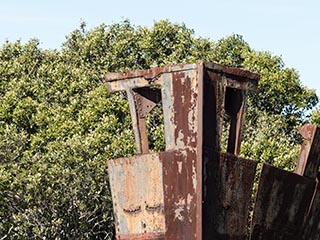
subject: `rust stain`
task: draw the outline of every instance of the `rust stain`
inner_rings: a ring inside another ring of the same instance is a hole
[[[192,147],[196,147],[196,134],[197,127],[196,129],[197,120],[196,122],[197,104],[197,91],[198,91],[195,79],[196,77],[195,73],[191,74],[187,72],[172,73],[172,85],[175,92],[180,94],[175,94],[173,101],[174,116],[173,123],[175,127],[175,131],[174,133],[176,142],[174,143],[178,148],[182,148],[186,146]]]
[[[304,139],[304,141],[301,147],[300,153],[298,157],[297,164],[295,171],[297,174],[311,178],[315,179],[317,176],[319,171],[320,161],[320,128],[310,124],[307,124],[299,128],[300,133]]]
[[[211,157],[207,166],[207,184],[208,186],[204,217],[207,225],[205,225],[206,237],[205,239],[246,239],[249,214],[249,207],[257,163],[254,161],[243,159],[230,154],[223,154],[216,152],[207,150],[206,154]]]
[[[165,234],[163,233],[157,234],[155,233],[151,234],[145,233],[141,233],[143,234],[131,234],[127,235],[123,234],[118,234],[116,237],[116,239],[123,240],[137,240],[150,239],[165,240]]]
[[[167,228],[166,239],[198,239],[196,229],[199,219],[197,219],[197,194],[201,194],[198,188],[198,185],[196,181],[196,175],[199,174],[196,170],[196,152],[188,149],[182,149],[180,150],[163,152],[160,156],[163,160],[163,175],[165,211]],[[183,165],[179,173],[179,164]]]
[[[308,211],[308,216],[302,229],[302,235],[301,239],[304,240],[316,239],[320,239],[320,223],[319,219],[320,213],[320,186],[318,183],[317,185],[314,196],[312,200],[312,204],[310,206],[309,213]]]
[[[136,234],[140,235],[145,233],[156,234],[165,233],[165,228],[164,205],[164,200],[162,184],[162,164],[158,154],[148,154],[135,157],[118,159],[109,161],[108,169],[112,194],[114,202],[114,211],[116,219],[116,226],[117,234],[123,235]]]
[[[301,229],[308,212],[313,195],[315,186],[315,181],[277,168],[269,165],[264,164],[263,167],[260,178],[258,192],[256,198],[252,223],[252,231],[251,240],[288,239],[301,239]]]

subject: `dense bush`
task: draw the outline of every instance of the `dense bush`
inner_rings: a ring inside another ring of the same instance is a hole
[[[106,164],[108,159],[131,155],[135,152],[133,136],[127,102],[121,94],[108,95],[102,81],[104,72],[141,69],[173,63],[190,63],[200,60],[215,61],[232,66],[244,67],[255,72],[261,73],[260,92],[249,99],[248,126],[242,151],[243,156],[272,163],[285,168],[292,169],[297,147],[295,128],[307,119],[304,114],[314,106],[318,100],[314,92],[302,86],[296,70],[286,68],[280,57],[274,56],[267,52],[259,52],[251,49],[241,36],[233,35],[220,40],[215,43],[208,39],[195,37],[193,31],[182,24],[173,24],[167,21],[155,22],[153,28],[137,27],[126,21],[107,26],[103,25],[87,31],[84,23],[69,35],[60,50],[41,50],[37,40],[31,40],[24,45],[19,41],[13,43],[7,42],[0,48],[0,239],[113,239],[113,225],[112,206]],[[155,151],[163,148],[163,131],[154,124],[162,121],[152,117],[148,121],[156,134],[150,140]]]

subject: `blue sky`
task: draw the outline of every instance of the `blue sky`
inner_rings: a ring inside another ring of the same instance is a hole
[[[42,49],[51,48],[59,48],[64,41],[66,36],[73,30],[79,27],[81,20],[87,23],[88,28],[97,26],[102,23],[111,24],[127,18],[135,25],[152,26],[155,20],[168,19],[173,22],[184,23],[190,28],[194,29],[196,35],[210,38],[215,41],[222,37],[235,33],[243,35],[245,40],[255,49],[269,51],[276,55],[281,55],[288,67],[293,67],[299,71],[301,80],[304,85],[317,90],[320,97],[320,89],[318,69],[320,62],[319,58],[320,54],[320,0],[314,0],[210,0],[186,1],[176,0],[149,1],[143,0],[104,0],[92,0],[88,1],[78,0],[30,0],[26,1],[10,0],[2,0],[0,7],[0,44],[2,45],[6,39],[13,41],[20,39],[24,42],[31,38],[39,38]]]

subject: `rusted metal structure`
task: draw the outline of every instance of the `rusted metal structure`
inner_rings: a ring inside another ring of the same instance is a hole
[[[252,196],[252,191],[256,170],[256,161],[244,159],[237,156],[240,150],[243,123],[245,115],[247,92],[257,90],[259,75],[241,69],[225,67],[219,64],[198,62],[197,64],[176,65],[146,70],[131,71],[126,73],[107,73],[104,78],[109,92],[125,91],[128,99],[138,155],[109,161],[108,168],[114,208],[117,239],[253,239],[303,239],[319,239],[313,237],[320,233],[320,225],[316,216],[320,214],[320,194],[317,179],[319,164],[319,130],[311,125],[301,129],[306,140],[300,154],[296,173],[290,173],[265,164],[262,169],[252,218],[249,222],[249,212]],[[160,101],[162,104],[166,150],[158,153],[149,153],[149,148],[146,121],[146,116]],[[221,153],[221,137],[225,119],[230,121],[229,137],[227,143],[227,153]],[[251,232],[247,230],[251,223]]]

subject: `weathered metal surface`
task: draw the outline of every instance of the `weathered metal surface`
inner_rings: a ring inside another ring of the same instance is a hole
[[[206,69],[210,71],[218,73],[220,75],[230,79],[228,86],[230,87],[251,90],[256,90],[258,83],[259,78],[260,80],[260,75],[251,72],[243,69],[228,67],[213,62],[209,62],[203,63],[201,62],[197,64],[180,64],[161,67],[144,70],[135,70],[129,71],[125,73],[105,73],[104,79],[107,84],[109,92],[124,91],[128,85],[136,88],[150,86],[150,83],[153,83],[155,79],[161,78],[161,75],[167,73],[193,70],[198,69],[198,66],[201,65]],[[141,82],[140,79],[144,79],[150,82],[145,83]],[[134,78],[136,80],[131,80]]]
[[[242,138],[242,131],[246,108],[246,96],[248,91],[256,91],[260,77],[259,75],[242,69],[232,68],[213,63],[205,63],[204,83],[206,87],[204,89],[204,105],[212,103],[211,108],[204,106],[204,112],[203,116],[204,125],[206,130],[209,124],[206,124],[207,118],[211,119],[211,123],[215,129],[214,130],[209,127],[209,134],[204,133],[203,140],[210,139],[215,143],[213,147],[216,151],[220,151],[221,137],[225,112],[229,114],[231,118],[227,151],[231,153],[238,155],[240,151],[240,146]],[[208,147],[207,143],[204,147]]]
[[[168,151],[160,153],[160,155],[163,160],[163,175],[165,212],[167,228],[166,235],[166,239],[179,239],[183,240],[192,239],[202,239],[197,229],[201,224],[202,219],[199,213],[199,204],[198,200],[201,193],[201,185],[198,181],[198,175],[201,175],[197,168],[197,159],[196,152],[188,148],[175,151]]]
[[[308,213],[310,203],[313,196],[315,185],[315,181],[277,168],[269,165],[264,164],[262,170],[260,178],[258,191],[255,203],[251,231],[251,240],[290,240],[301,240],[301,231],[305,219]]]
[[[318,182],[317,182],[314,196],[310,205],[309,211],[304,225],[301,231],[302,232],[301,236],[302,234],[301,240],[313,240],[320,239],[320,223],[319,219],[320,215],[320,186]]]
[[[226,67],[218,64],[201,62],[197,64],[179,65],[120,73],[109,73],[104,76],[109,92],[126,91],[128,99],[137,148],[137,152],[140,156],[118,159],[109,161],[108,168],[116,222],[117,239],[224,239],[246,239],[249,209],[256,166],[256,162],[236,157],[240,150],[241,139],[246,106],[247,91],[256,91],[260,75],[241,69]],[[306,125],[299,130],[305,139],[301,149],[295,174],[264,164],[260,177],[258,192],[256,197],[250,236],[252,240],[263,239],[320,239],[320,189],[317,178],[320,162],[320,130],[312,125]],[[162,100],[166,148],[166,152],[149,154],[148,137],[145,118],[155,105]],[[221,135],[226,113],[230,118],[230,125],[227,150],[230,154],[221,154]]]
[[[135,138],[136,148],[137,154],[141,154],[143,152],[142,141],[141,139],[145,137],[145,135],[147,133],[142,132],[141,134],[141,128],[146,128],[145,123],[140,121],[139,120],[136,103],[135,101],[134,94],[135,94],[133,90],[128,88],[126,91],[128,100],[131,118],[134,136]],[[143,135],[144,135],[144,136],[140,136]]]
[[[218,200],[221,205],[218,207],[220,208],[215,221],[217,228],[217,234],[220,236],[226,235],[228,237],[223,239],[245,239],[247,228],[249,213],[249,208],[254,180],[257,162],[241,158],[228,154],[221,154],[220,159],[220,166],[219,170],[220,174],[220,182],[219,186],[220,190]],[[223,224],[220,220],[224,220]]]
[[[216,138],[214,142],[218,144],[217,146],[212,146],[219,151],[221,146],[220,145],[222,137],[223,124],[225,115],[225,106],[226,84],[226,80],[219,75],[219,74],[206,70],[206,75],[210,82],[209,84],[214,86],[212,88],[213,92],[211,94],[213,94],[214,98],[215,106],[212,105],[211,108],[215,108],[215,111],[216,115],[215,120],[216,121],[211,124],[215,124],[216,131],[214,132],[218,135],[213,136]],[[213,111],[211,109],[207,109],[207,112]],[[204,112],[204,116],[206,116],[206,112]],[[205,121],[206,117],[204,117],[203,121]],[[208,91],[207,94],[210,94]]]
[[[128,97],[135,134],[138,153],[148,153],[146,126],[145,121],[145,111],[152,107],[152,102],[157,102],[158,98],[151,99],[152,96],[145,96],[150,93],[147,87],[158,86],[161,92],[165,126],[165,133],[166,149],[168,152],[161,154],[166,157],[168,162],[174,163],[178,159],[180,167],[189,171],[184,174],[179,174],[173,178],[172,177],[180,171],[171,172],[173,166],[158,166],[166,172],[169,178],[164,178],[164,187],[171,184],[171,189],[180,181],[180,185],[188,183],[188,178],[192,179],[192,184],[187,185],[193,188],[176,188],[172,189],[169,195],[165,195],[165,199],[174,201],[170,207],[172,211],[176,205],[177,209],[175,212],[180,211],[182,215],[187,214],[189,218],[184,217],[179,226],[179,214],[174,218],[170,215],[166,216],[166,221],[175,222],[174,229],[172,224],[167,225],[166,233],[169,239],[174,236],[176,240],[180,235],[184,234],[191,237],[180,239],[201,239],[202,230],[201,226],[202,194],[202,173],[202,135],[197,133],[202,132],[202,111],[202,81],[198,80],[202,78],[202,73],[203,63],[196,65],[181,65],[144,71],[135,71],[124,74],[107,75],[110,78],[107,84],[109,91],[126,90]],[[169,150],[187,148],[176,156]],[[138,234],[131,230],[127,233],[120,234]],[[184,200],[188,207],[185,208],[181,205]],[[113,191],[117,191],[120,186],[115,186]],[[174,178],[176,182],[170,182]],[[151,106],[148,108],[144,107],[147,105]],[[120,217],[125,219],[125,215]],[[114,202],[118,201],[115,197]],[[113,165],[108,167],[112,169]],[[192,223],[187,221],[191,219]]]
[[[172,89],[173,93],[172,102],[173,110],[171,114],[170,113],[171,124],[173,124],[175,145],[175,148],[183,148],[186,146],[193,148],[197,148],[197,141],[198,131],[197,127],[199,122],[198,115],[198,111],[201,108],[198,104],[198,99],[203,96],[198,96],[198,87],[197,74],[196,70],[191,72],[182,72],[172,73]]]
[[[144,70],[134,70],[128,71],[124,73],[115,72],[107,73],[105,75],[105,81],[107,82],[111,82],[115,81],[116,82],[119,80],[128,80],[133,78],[137,78],[141,77],[148,80],[157,78],[158,77],[165,73],[169,73],[173,72],[184,71],[192,70],[197,68],[198,64],[174,64],[176,65],[171,65],[162,67],[158,67]],[[122,91],[120,90],[115,90],[118,91]],[[141,86],[137,86],[135,87],[139,87]]]
[[[138,122],[137,120],[138,133],[136,133],[140,139],[136,140],[136,145],[140,147],[136,148],[142,151],[138,153],[148,153],[149,151],[148,136],[146,122],[146,116],[156,105],[158,103],[161,101],[161,97],[160,90],[155,88],[140,88],[138,89],[134,89],[134,102],[137,112],[136,111]]]
[[[147,146],[146,128],[144,118],[139,115],[139,105],[142,101],[140,96],[141,89],[145,89],[148,87],[158,86],[161,90],[163,109],[166,150],[182,148],[191,143],[190,147],[196,147],[197,143],[200,147],[201,142],[196,139],[197,134],[202,124],[198,119],[203,119],[198,115],[202,113],[201,105],[202,99],[201,95],[202,89],[199,85],[203,82],[198,80],[203,77],[198,75],[203,67],[203,63],[198,64],[182,65],[177,65],[166,67],[147,70],[131,71],[127,73],[109,73],[105,75],[106,84],[109,92],[120,91],[126,91],[128,98],[133,127],[137,148],[137,154],[149,152]]]
[[[297,165],[295,171],[296,174],[314,179],[317,177],[319,171],[320,159],[320,128],[310,124],[307,124],[299,128],[300,133],[304,139],[297,162]]]
[[[124,158],[108,161],[108,170],[112,195],[117,235],[117,239],[138,239],[138,235],[142,239],[149,239],[142,237],[147,234],[150,236],[164,236],[166,231],[164,209],[164,198],[162,177],[162,162],[158,153],[154,153],[128,158]]]
[[[243,69],[228,67],[218,64],[210,62],[204,64],[205,68],[208,72],[212,72],[218,75],[219,79],[223,79],[227,87],[244,90],[247,91],[255,91],[257,90],[258,82],[260,78],[260,75],[251,72]]]
[[[305,240],[314,239],[320,239],[320,195],[319,176],[320,154],[320,128],[310,124],[307,124],[299,128],[300,133],[304,139],[304,141],[302,144],[295,171],[298,174],[315,180],[316,186],[312,200],[309,207],[308,215],[306,219],[305,224],[301,230],[302,234],[301,239]]]
[[[206,167],[207,173],[207,195],[204,214],[204,229],[205,233],[203,239],[215,239],[219,240],[238,239],[246,239],[247,230],[249,215],[249,209],[257,162],[240,158],[230,154],[207,152],[206,156],[212,155]]]
[[[246,97],[248,91],[252,91],[257,89],[259,75],[248,72],[248,71],[224,67],[220,65],[213,65],[208,63],[207,66],[204,77],[205,83],[209,78],[213,87],[211,92],[214,96],[215,104],[215,112],[216,116],[215,121],[216,133],[215,138],[216,138],[215,142],[221,142],[221,137],[223,124],[225,113],[229,114],[231,120],[229,134],[227,152],[238,155],[240,151],[240,146],[242,138],[242,131],[246,108]],[[206,113],[204,113],[204,122],[206,118]],[[217,146],[218,150],[221,146]]]
[[[227,88],[226,94],[225,107],[226,111],[229,115],[231,119],[229,134],[228,141],[227,152],[230,153],[237,155],[239,154],[240,150],[241,139],[242,133],[241,131],[243,126],[244,117],[245,102],[246,95],[244,91],[230,88]]]
[[[251,89],[257,88],[257,80],[243,79],[236,85],[232,79],[228,79],[225,75],[225,69],[219,65],[210,65],[209,68],[205,68],[204,81],[204,100],[203,121],[205,130],[203,133],[203,159],[204,163],[203,200],[203,239],[245,239],[247,229],[248,215],[252,186],[256,167],[256,163],[252,161],[240,159],[235,160],[231,155],[219,155],[224,117],[226,111],[231,117],[231,128],[229,132],[228,151],[234,154],[238,154],[240,149],[241,133],[245,110],[246,92],[245,90],[249,81]],[[250,76],[241,70],[239,74],[245,73],[242,77],[257,77],[256,75]]]
[[[126,91],[128,99],[137,148],[137,153],[142,155],[135,157],[115,160],[109,162],[109,172],[116,219],[116,230],[118,239],[241,239],[245,237],[248,211],[256,163],[229,155],[219,154],[223,122],[225,111],[231,116],[231,125],[228,146],[228,151],[234,154],[239,154],[241,140],[242,128],[246,104],[246,92],[257,88],[259,75],[251,73],[245,70],[225,67],[218,64],[201,62],[197,64],[177,65],[146,70],[131,71],[126,73],[109,73],[105,75],[106,84],[109,92]],[[157,154],[147,154],[149,150],[145,120],[146,114],[162,99],[166,148],[165,152]],[[151,187],[150,180],[155,187]],[[151,166],[156,169],[151,171]]]
[[[206,116],[202,117],[202,111],[199,104],[204,98],[199,93],[203,91],[203,87],[198,86],[203,83],[204,76],[203,69],[205,69],[205,75],[209,77],[214,87],[213,93],[216,101],[216,113],[218,116],[215,126],[218,128],[217,135],[218,140],[221,139],[222,124],[224,117],[225,107],[225,95],[233,89],[237,89],[236,94],[231,94],[231,104],[226,104],[228,106],[232,106],[237,104],[240,108],[234,114],[232,120],[232,128],[230,132],[229,151],[236,154],[240,151],[241,133],[245,109],[245,100],[246,92],[252,90],[256,90],[258,85],[259,75],[241,69],[226,67],[213,63],[200,63],[196,64],[176,65],[146,70],[140,70],[130,71],[126,73],[109,73],[105,75],[105,79],[107,86],[109,92],[120,91],[126,91],[128,96],[138,153],[147,153],[145,134],[145,124],[142,118],[137,117],[137,103],[132,95],[134,90],[155,86],[160,86],[163,104],[166,149],[177,149],[188,145],[190,140],[195,146],[197,142],[194,137],[194,132],[199,133],[199,129],[192,126],[197,126],[201,127],[202,121]],[[186,130],[190,130],[190,136]],[[198,142],[198,146],[202,145]]]
[[[237,155],[240,150],[240,146],[242,131],[242,127],[245,114],[247,88],[254,91],[257,87],[259,77],[244,70],[237,71],[217,65],[210,65],[205,64],[204,78],[203,109],[203,170],[203,239],[246,239],[249,206],[251,199],[252,186],[255,174],[256,162],[237,158],[231,155],[221,155],[221,140],[222,130],[225,113],[229,114],[231,119],[228,142],[228,152]]]
[[[126,91],[129,87],[130,89],[135,88],[149,87],[153,85],[162,85],[162,75],[165,74],[174,72],[194,70],[197,69],[199,64],[179,64],[165,67],[154,68],[146,70],[137,70],[129,71],[125,73],[109,73],[105,74],[104,79],[107,86],[108,92]]]
[[[145,118],[147,113],[149,113],[161,100],[161,94],[160,89],[157,89],[155,85],[153,88],[147,88],[147,87],[132,89],[125,85],[130,111],[132,121],[133,131],[135,136],[135,140],[138,154],[144,153],[148,153],[149,151],[148,139],[146,123]]]
[[[109,161],[109,169],[110,183],[114,205],[114,210],[116,222],[117,239],[160,239],[165,237],[165,239],[198,239],[197,228],[201,219],[198,213],[198,194],[202,194],[198,189],[202,187],[197,181],[197,169],[196,152],[188,149],[173,150],[160,153],[146,154],[134,157],[118,159]]]
[[[109,92],[125,91],[128,87],[131,88],[135,88],[148,87],[152,85],[160,85],[161,79],[163,74],[182,71],[190,71],[199,69],[199,66],[203,66],[206,70],[218,74],[220,79],[227,79],[227,86],[233,88],[252,91],[256,91],[260,77],[259,75],[243,69],[228,67],[215,63],[210,62],[204,63],[201,62],[197,64],[180,64],[163,67],[149,69],[147,70],[137,70],[129,71],[125,73],[106,73],[104,77]]]

